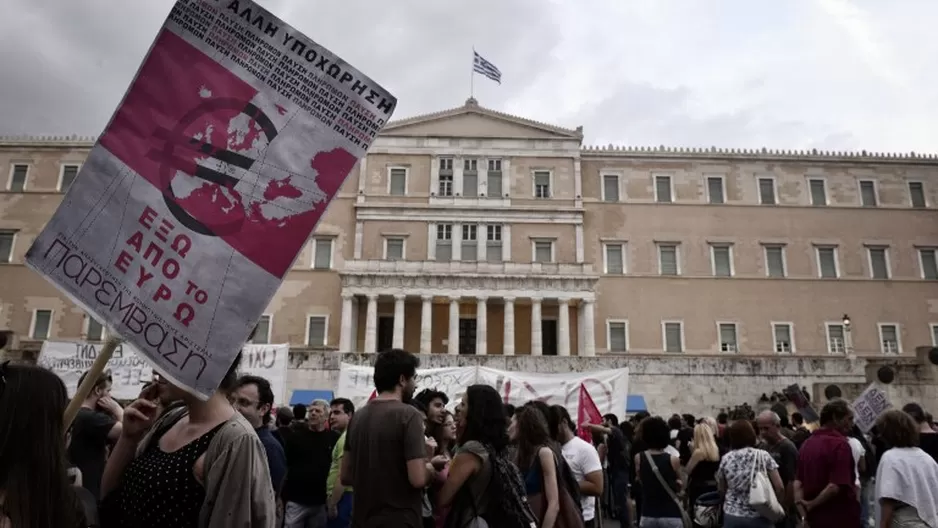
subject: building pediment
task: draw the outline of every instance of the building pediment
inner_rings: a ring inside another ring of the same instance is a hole
[[[493,139],[531,139],[582,140],[582,127],[572,130],[530,120],[484,108],[473,99],[469,99],[464,106],[440,112],[390,122],[381,132],[381,136],[396,137],[443,137]]]

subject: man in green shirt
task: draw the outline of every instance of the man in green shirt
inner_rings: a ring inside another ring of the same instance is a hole
[[[329,421],[330,429],[341,434],[332,452],[332,460],[327,479],[327,505],[328,519],[327,528],[348,528],[350,525],[352,509],[352,487],[343,487],[339,482],[339,477],[342,458],[344,453],[347,427],[354,413],[354,406],[352,402],[344,397],[331,400]]]

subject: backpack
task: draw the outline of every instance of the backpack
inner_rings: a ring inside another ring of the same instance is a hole
[[[569,493],[581,515],[582,509],[581,494],[579,484],[569,465],[563,456],[555,451],[554,453],[558,471],[558,485],[563,486]]]
[[[491,466],[491,477],[486,492],[489,496],[489,503],[487,511],[479,516],[476,505],[473,500],[470,507],[475,511],[475,517],[480,518],[491,528],[537,528],[538,521],[528,502],[524,483],[518,468],[504,453],[497,453],[491,446],[485,445]],[[455,528],[464,528],[455,526],[455,522],[448,518],[446,525]],[[460,492],[468,494],[468,488],[464,485]],[[455,507],[451,513],[457,513]],[[457,518],[458,514],[449,517]]]

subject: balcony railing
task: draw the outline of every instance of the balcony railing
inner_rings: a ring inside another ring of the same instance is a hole
[[[379,260],[347,260],[342,271],[349,273],[372,273],[430,275],[434,274],[501,275],[557,275],[570,276],[593,275],[594,271],[591,264],[551,263],[526,263],[471,261],[401,261]]]

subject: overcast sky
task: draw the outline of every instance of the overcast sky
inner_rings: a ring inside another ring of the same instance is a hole
[[[396,119],[462,105],[468,96],[472,46],[503,71],[501,86],[477,76],[474,94],[483,106],[566,127],[584,126],[587,144],[804,148],[938,152],[938,0],[415,0],[357,0],[339,3],[308,0],[264,0],[260,3],[388,88],[400,99]],[[172,0],[5,0],[0,31],[0,134],[100,134],[172,5]]]

